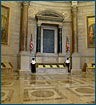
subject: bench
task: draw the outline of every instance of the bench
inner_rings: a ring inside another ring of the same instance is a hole
[[[95,63],[87,63],[86,72],[90,71],[89,70],[93,71],[94,70],[95,72]]]

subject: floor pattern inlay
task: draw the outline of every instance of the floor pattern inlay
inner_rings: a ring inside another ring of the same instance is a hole
[[[83,73],[83,72],[80,74],[76,73],[74,74],[68,73],[70,74],[42,74],[41,72],[41,75],[37,73],[38,74],[27,73],[25,72],[21,74],[19,74],[16,72],[12,72],[12,75],[11,73],[7,74],[1,73],[1,104],[95,104],[95,74]]]

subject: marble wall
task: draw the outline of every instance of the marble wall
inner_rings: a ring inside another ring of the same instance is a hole
[[[94,1],[88,2],[89,1],[86,2],[81,2],[83,1],[79,2],[78,13],[78,49],[81,59],[81,69],[86,61],[86,63],[91,62],[95,62],[95,48],[88,48],[87,45],[87,19],[86,21],[87,18],[85,17],[90,16],[95,16],[95,2]]]
[[[17,55],[19,51],[19,44],[20,30],[20,24],[21,10],[21,6],[19,2],[11,1],[3,1],[2,0],[1,5],[3,5],[10,8],[9,19],[9,28],[8,32],[9,30],[8,35],[8,45],[1,45],[1,62],[11,62],[14,67],[14,69],[17,69]]]
[[[46,54],[42,55],[41,53],[37,60],[37,62],[41,62],[41,63],[46,60],[46,62],[49,62],[50,59],[51,63],[53,58],[53,63],[55,59],[55,62],[59,62],[63,63],[65,59],[64,56],[66,56],[66,37],[67,35],[70,40],[71,30],[72,32],[71,27],[71,21],[72,23],[71,18],[71,2],[65,2],[61,3],[55,2],[49,2],[41,1],[43,2],[39,1],[41,2],[33,1],[31,1],[28,13],[29,20],[28,21],[28,31],[29,29],[28,34],[28,51],[30,51],[30,36],[31,38],[30,34],[32,33],[33,37],[32,35],[33,38],[34,46],[32,54],[34,54],[36,51],[36,32],[37,32],[36,28],[37,26],[35,17],[36,15],[37,14],[45,10],[47,11],[47,10],[55,12],[64,16],[65,17],[64,20],[62,27],[62,53],[58,58],[58,55],[56,55],[56,57],[51,58],[53,57],[49,54],[47,58]],[[48,22],[52,24],[52,22],[48,21]],[[42,7],[43,5],[43,9]],[[46,21],[45,22],[46,24]]]

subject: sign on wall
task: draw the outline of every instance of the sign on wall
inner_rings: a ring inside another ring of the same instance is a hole
[[[87,42],[88,48],[95,48],[95,16],[88,16],[87,19]]]
[[[1,42],[2,44],[6,44],[7,46],[8,42],[8,31],[9,17],[9,8],[4,6],[1,6]]]

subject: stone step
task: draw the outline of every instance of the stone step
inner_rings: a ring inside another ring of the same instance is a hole
[[[68,74],[68,72],[67,68],[36,68],[36,74]]]

